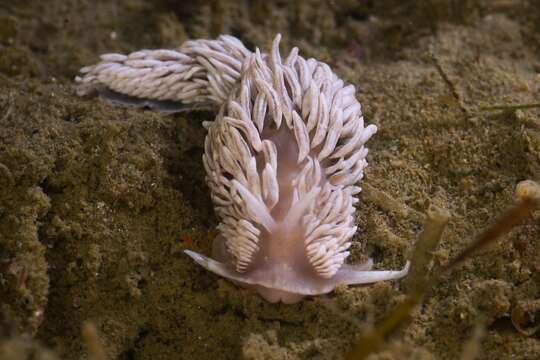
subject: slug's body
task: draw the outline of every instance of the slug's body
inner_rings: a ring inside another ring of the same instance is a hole
[[[329,293],[339,284],[361,284],[403,277],[407,274],[408,264],[402,271],[370,271],[371,262],[353,267],[344,263],[349,254],[350,241],[357,229],[354,223],[356,196],[361,190],[356,184],[362,179],[368,151],[364,144],[377,131],[374,125],[364,126],[360,103],[356,100],[354,86],[344,84],[325,63],[300,57],[295,47],[284,61],[279,55],[279,34],[274,41],[271,53],[250,52],[235,38],[223,35],[216,40],[189,41],[177,50],[145,50],[128,55],[110,54],[102,56],[102,63],[81,70],[85,76],[77,79],[81,96],[98,90],[105,98],[125,104],[177,110],[176,105],[192,107],[215,107],[218,112],[215,121],[204,124],[208,131],[203,159],[215,209],[221,221],[218,227],[220,235],[215,239],[212,259],[188,250],[187,254],[202,266],[237,283],[254,288],[269,301],[296,302],[306,295]]]

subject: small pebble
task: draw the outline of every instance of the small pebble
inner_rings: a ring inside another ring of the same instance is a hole
[[[540,184],[532,180],[525,180],[518,183],[515,190],[515,194],[518,198],[522,200],[528,198],[533,199],[540,202]]]

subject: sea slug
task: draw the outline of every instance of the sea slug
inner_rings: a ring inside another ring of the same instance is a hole
[[[365,127],[360,104],[355,97],[355,87],[339,79],[327,64],[313,59],[304,59],[294,47],[284,60],[279,53],[280,35],[276,36],[270,54],[249,50],[236,38],[224,35],[215,40],[190,40],[176,50],[142,50],[127,55],[115,54],[101,55],[101,63],[81,69],[82,76],[77,78],[79,95],[98,93],[108,100],[125,105],[156,108],[165,111],[179,111],[205,107],[216,109],[215,121],[203,123],[208,131],[205,142],[203,161],[215,210],[220,220],[219,233],[213,244],[213,259],[189,250],[184,251],[200,265],[213,272],[244,286],[256,289],[267,301],[293,303],[306,296],[328,293],[339,284],[362,284],[404,277],[408,271],[408,262],[401,271],[371,271],[372,260],[360,265],[345,265],[352,239],[356,231],[354,206],[361,189],[357,184],[362,178],[368,152],[365,144],[377,129],[373,124]]]

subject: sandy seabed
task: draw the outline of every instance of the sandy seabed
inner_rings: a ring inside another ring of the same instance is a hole
[[[217,223],[204,179],[202,156],[205,132],[200,123],[214,117],[204,112],[171,115],[117,108],[97,99],[77,98],[72,81],[80,67],[97,62],[99,53],[132,51],[143,48],[173,48],[190,38],[213,38],[222,33],[238,36],[249,47],[268,49],[276,32],[283,34],[282,53],[297,45],[304,56],[326,61],[345,80],[356,85],[367,122],[376,124],[380,130],[370,141],[369,166],[362,184],[366,189],[356,215],[359,229],[353,240],[351,263],[371,255],[379,268],[400,268],[410,254],[423,224],[423,214],[433,205],[448,210],[451,220],[433,256],[433,270],[443,266],[506,208],[516,202],[515,187],[522,180],[540,181],[540,108],[485,110],[485,106],[537,104],[540,98],[540,6],[535,1],[300,1],[214,1],[128,0],[106,1],[72,0],[28,1],[0,0],[0,359],[88,359],[81,330],[85,322],[93,324],[108,359],[341,359],[358,337],[406,298],[402,282],[383,282],[371,286],[342,288],[330,295],[312,298],[295,305],[272,304],[203,270],[181,253],[189,247],[209,254]],[[374,359],[540,359],[538,323],[540,310],[540,214],[539,210],[502,240],[441,280],[413,313],[410,321],[391,335]],[[526,309],[530,316],[518,332],[510,316]]]

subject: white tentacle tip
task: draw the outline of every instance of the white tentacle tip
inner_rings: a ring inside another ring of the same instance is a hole
[[[405,265],[402,270],[398,271],[396,275],[395,279],[399,279],[408,275],[410,269],[410,265],[411,265],[410,261],[407,261]]]
[[[194,260],[197,263],[205,268],[208,268],[208,258],[200,254],[190,250],[185,249],[187,250],[184,250],[184,253]]]

